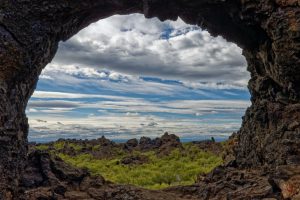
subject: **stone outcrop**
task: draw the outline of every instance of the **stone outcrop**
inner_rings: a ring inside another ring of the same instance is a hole
[[[119,154],[123,150],[127,152],[140,151],[144,152],[147,151],[154,151],[157,155],[164,156],[168,155],[175,149],[183,149],[182,143],[180,141],[179,137],[173,134],[166,133],[160,137],[152,139],[148,137],[141,137],[140,140],[136,139],[131,139],[124,143],[116,143],[108,139],[103,136],[101,138],[89,140],[64,139],[60,139],[56,142],[47,143],[47,150],[54,150],[58,153],[62,153],[70,156],[74,156],[79,153],[80,154],[86,154],[84,153],[92,154],[95,158],[99,159],[110,158],[115,156]],[[222,152],[222,148],[219,143],[215,143],[211,144],[205,141],[203,142],[196,142],[200,148],[202,143],[202,149],[207,151],[210,147],[213,153],[213,149],[218,148]],[[39,146],[44,144],[29,144],[30,149],[34,149],[35,145]],[[61,144],[62,148],[57,149],[55,146],[57,144]],[[76,149],[76,144],[80,148]],[[207,143],[207,145],[203,144]]]
[[[91,23],[115,14],[143,13],[147,17],[157,17],[161,20],[181,18],[187,23],[198,25],[206,29],[214,36],[220,35],[243,48],[243,53],[248,63],[248,69],[251,73],[251,79],[249,83],[252,105],[246,112],[241,129],[235,136],[236,141],[233,152],[232,163],[241,168],[254,168],[260,166],[282,167],[299,166],[300,146],[300,69],[300,0],[167,0],[93,0],[77,1],[55,0],[50,1],[42,0],[0,0],[0,145],[0,188],[1,192],[0,197],[6,199],[17,198],[19,186],[27,156],[27,142],[28,126],[25,110],[27,102],[34,90],[41,70],[49,63],[55,54],[59,42],[66,40]],[[296,175],[289,173],[287,179],[292,179]]]
[[[124,157],[121,161],[120,160],[121,164],[126,165],[141,165],[149,162],[149,158],[147,156],[141,155],[131,155],[126,157]]]
[[[221,155],[224,151],[224,148],[222,144],[221,143],[210,140],[206,140],[202,141],[195,141],[192,143],[204,151],[209,152],[211,152],[217,155]]]
[[[132,149],[135,149],[141,151],[149,151],[153,150],[156,151],[157,154],[162,156],[170,154],[172,151],[173,150],[179,148],[183,148],[181,143],[179,137],[173,134],[170,134],[166,132],[165,134],[160,137],[153,139],[146,137],[141,137],[137,145]]]

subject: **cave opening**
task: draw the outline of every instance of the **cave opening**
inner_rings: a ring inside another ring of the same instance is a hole
[[[131,184],[151,189],[159,189],[172,186],[194,184],[199,174],[211,170],[222,162],[220,155],[222,151],[221,142],[225,142],[232,133],[239,130],[244,112],[250,104],[247,86],[250,75],[246,68],[246,61],[239,47],[219,36],[214,37],[197,26],[188,25],[179,18],[177,21],[161,21],[157,18],[147,19],[141,14],[118,15],[103,19],[89,26],[64,43],[60,43],[58,51],[52,62],[44,69],[26,111],[29,118],[29,142],[38,142],[37,149],[50,149],[66,161],[78,167],[86,167],[97,175],[102,175],[108,180],[118,183]],[[208,149],[201,149],[204,143],[192,143],[190,142],[211,141],[218,143],[208,144]],[[145,173],[149,170],[146,178],[136,173]],[[212,154],[202,154],[209,149],[213,150]],[[168,135],[162,136],[166,131],[177,136]],[[184,156],[177,152],[178,149],[185,152]],[[170,144],[163,144],[165,140],[171,140]],[[149,137],[153,141],[144,144]],[[178,136],[181,143],[176,142]],[[115,151],[122,154],[116,156]],[[127,177],[122,177],[125,172]],[[100,166],[110,166],[105,168]]]
[[[220,35],[241,47],[248,64],[247,70],[252,74],[248,86],[251,96],[251,105],[246,111],[241,128],[235,136],[225,165],[216,169],[215,173],[209,174],[205,180],[197,190],[198,197],[205,199],[210,198],[221,199],[225,196],[235,199],[241,197],[291,199],[299,197],[299,165],[300,161],[299,134],[300,127],[299,84],[299,42],[300,22],[299,1],[235,1],[227,0],[202,1],[136,0],[104,1],[100,0],[78,1],[45,1],[41,0],[23,1],[18,0],[14,1],[2,0],[0,8],[0,96],[1,100],[0,109],[1,134],[0,197],[6,199],[32,199],[45,198],[38,195],[32,187],[38,187],[39,192],[46,190],[35,183],[45,178],[54,182],[47,182],[47,187],[53,192],[46,194],[48,198],[55,191],[63,193],[67,190],[72,193],[75,188],[67,187],[62,189],[56,184],[58,180],[65,181],[56,171],[52,169],[54,161],[44,154],[28,152],[28,122],[25,111],[28,102],[35,89],[41,71],[54,58],[60,41],[65,41],[93,22],[118,14],[142,13],[147,18],[158,17],[161,21],[180,18],[186,23],[193,24],[206,29],[214,36]],[[218,179],[223,179],[225,185],[231,184],[235,187],[225,187],[213,193]],[[38,180],[26,175],[30,172],[44,172],[41,168],[46,167],[47,174],[42,174]],[[252,186],[245,189],[239,184],[238,178],[242,178]],[[152,193],[154,199],[162,194],[168,199],[175,194]],[[89,198],[94,192],[87,193],[81,188],[81,194]],[[144,199],[143,191],[139,190],[137,199]],[[243,173],[235,180],[227,177]],[[22,185],[25,177],[29,186]],[[122,191],[129,194],[128,188]],[[35,170],[24,171],[31,167]],[[81,176],[89,178],[86,173]],[[241,171],[247,169],[245,174]]]

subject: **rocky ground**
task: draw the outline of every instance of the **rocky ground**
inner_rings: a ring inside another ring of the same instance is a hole
[[[93,177],[85,170],[77,169],[65,164],[62,160],[57,157],[52,157],[47,153],[39,151],[35,151],[30,154],[29,158],[31,164],[26,169],[26,174],[23,179],[22,184],[25,192],[21,199],[44,199],[42,200],[51,199],[68,199],[72,200],[85,199],[97,199],[101,200],[108,199],[122,200],[129,199],[127,200],[142,199],[155,199],[159,200],[170,199],[187,199],[183,197],[178,197],[178,195],[172,193],[161,191],[155,191],[147,190],[127,185],[117,185],[104,180],[102,176]],[[196,199],[191,196],[188,199]]]
[[[238,169],[234,162],[229,162],[224,166],[220,166],[214,169],[211,173],[207,174],[199,175],[196,183],[189,186],[178,186],[160,190],[149,190],[129,185],[121,185],[112,183],[99,176],[92,176],[87,170],[79,169],[72,167],[56,156],[48,153],[50,151],[31,150],[29,157],[29,164],[26,168],[26,172],[22,182],[23,195],[20,199],[40,199],[46,200],[59,199],[66,199],[75,200],[79,199],[120,200],[179,200],[210,199],[214,200],[225,199],[254,199],[274,200],[281,199],[289,199],[296,200],[300,199],[299,189],[300,183],[300,170],[299,166],[280,166],[275,169],[261,167],[256,169]],[[161,155],[166,154],[173,148],[181,148],[181,144],[176,136],[167,134],[162,137],[152,140],[148,138],[143,138],[139,141],[133,139],[123,144],[116,144],[104,138],[88,141],[72,141],[84,144],[91,144],[98,145],[100,142],[103,149],[103,154],[99,154],[94,156],[104,157],[109,155],[109,149],[114,146],[120,146],[125,149],[131,150],[136,149],[143,151],[150,149],[154,149]],[[205,141],[201,142],[195,142],[199,147],[207,151],[214,151],[219,154],[222,150],[220,144],[210,141]],[[137,158],[128,158],[128,161],[124,160],[125,164],[135,162],[144,162]],[[62,152],[69,154],[73,153],[75,149],[63,149]],[[87,148],[81,151],[89,151]]]

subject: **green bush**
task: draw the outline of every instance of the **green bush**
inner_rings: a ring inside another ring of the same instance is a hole
[[[60,150],[64,148],[65,142],[61,141],[57,142],[55,142],[53,146],[54,146],[55,150]]]

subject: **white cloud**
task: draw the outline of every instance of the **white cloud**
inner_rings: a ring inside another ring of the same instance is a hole
[[[41,79],[53,80],[53,78],[51,76],[43,74],[42,74],[38,77]]]
[[[62,92],[43,91],[42,91],[36,90],[32,96],[32,97],[36,98],[45,99],[72,99],[91,98],[93,99],[98,98],[105,99],[122,100],[130,100],[130,98],[126,97],[119,96],[113,95],[87,94],[74,93]]]
[[[75,69],[71,66],[64,66],[52,65],[47,67],[43,73],[47,74],[48,76],[52,77],[52,80],[42,80],[50,86],[55,87],[67,87],[78,88],[79,91],[82,86],[85,90],[91,85],[93,89],[97,88],[101,88],[105,89],[109,91],[120,92],[124,92],[142,94],[153,94],[172,95],[178,92],[180,92],[187,89],[183,86],[181,86],[150,81],[145,81],[141,78],[136,76],[125,74],[121,74],[117,72],[113,71],[109,71],[105,69],[99,69],[98,72],[99,74],[104,73],[108,76],[107,77],[101,78],[89,78],[84,76],[80,77],[73,75],[76,72],[68,73],[72,70],[69,69]],[[59,76],[56,75],[59,74]]]
[[[34,108],[31,108],[27,110],[29,111],[27,112],[34,113],[38,112],[38,110]]]
[[[135,14],[127,16],[114,16],[100,21],[91,25],[65,43],[61,43],[59,51],[52,64],[45,70],[50,70],[55,65],[60,67],[69,66],[70,71],[66,70],[66,73],[72,73],[75,75],[84,75],[88,77],[98,77],[102,78],[104,74],[99,74],[96,69],[103,68],[123,73],[139,76],[155,76],[163,78],[181,80],[185,82],[189,81],[196,82],[206,82],[214,84],[221,82],[225,86],[234,85],[230,87],[245,87],[250,74],[246,71],[246,62],[242,54],[242,50],[234,44],[226,42],[222,37],[213,38],[207,31],[202,31],[197,27],[184,24],[183,20],[161,22],[157,19],[146,19],[141,15]],[[117,80],[118,74],[109,74],[111,80]],[[169,39],[162,39],[165,37]],[[93,69],[86,67],[93,67]]]
[[[97,110],[101,112],[104,111],[112,111],[120,113],[124,113],[128,116],[132,116],[133,113],[163,113],[176,114],[195,115],[200,116],[205,114],[218,113],[238,113],[242,112],[250,105],[249,101],[243,100],[179,100],[159,101],[153,102],[148,100],[137,98],[133,98],[123,97],[117,101],[117,99],[111,100],[88,102],[80,101],[58,100],[46,100],[42,101],[38,100],[31,100],[28,105],[29,113],[31,109],[41,109],[38,111],[45,113],[55,113],[68,112],[76,109],[80,109],[87,108]],[[78,97],[86,96],[82,94]]]
[[[136,112],[128,112],[127,111],[126,116],[137,116],[140,115]]]
[[[53,117],[49,116],[40,118],[48,122],[46,124],[40,121],[35,120],[33,116],[29,121],[31,129],[30,137],[37,141],[42,141],[53,140],[59,138],[83,138],[88,139],[100,137],[103,135],[111,139],[126,139],[142,137],[142,136],[155,137],[159,136],[166,131],[173,133],[185,138],[206,136],[209,138],[210,136],[227,137],[234,131],[238,129],[240,125],[240,121],[236,121],[221,119],[216,119],[214,124],[198,119],[167,119],[156,116],[128,116],[113,115],[109,116],[92,116],[83,120],[78,118],[66,119],[66,118],[57,116]]]
[[[113,72],[114,73],[110,73],[109,78],[112,80],[116,80],[114,81],[120,80],[121,76],[119,73]]]

